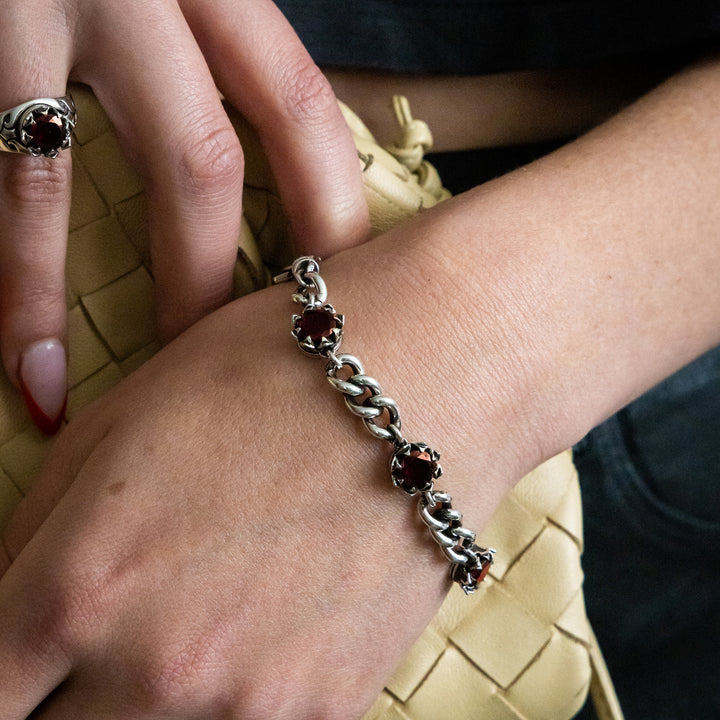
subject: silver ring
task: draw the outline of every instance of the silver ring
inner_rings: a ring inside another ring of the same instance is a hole
[[[34,156],[56,157],[61,150],[69,149],[71,142],[71,135],[76,123],[77,117],[75,105],[71,95],[58,98],[38,98],[19,105],[0,113],[0,151],[28,154]]]

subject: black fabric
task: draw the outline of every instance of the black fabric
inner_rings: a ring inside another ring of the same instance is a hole
[[[650,56],[666,59],[713,44],[720,36],[720,2],[716,0],[692,0],[688,2],[599,0],[363,0],[357,3],[338,0],[277,0],[277,4],[293,26],[317,63],[323,66],[358,68],[415,73],[457,74],[482,74],[517,70],[575,68],[633,56]]]
[[[595,429],[575,447],[574,458],[580,476],[584,509],[585,551],[583,558],[587,612],[602,648],[627,720],[703,720],[720,718],[720,458],[720,346],[674,374]],[[594,716],[588,706],[577,720],[591,720]]]

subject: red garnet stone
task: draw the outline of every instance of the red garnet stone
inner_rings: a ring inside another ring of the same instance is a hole
[[[477,567],[468,568],[460,564],[452,566],[451,575],[452,579],[460,584],[466,593],[472,593],[485,578],[491,567],[492,561],[486,558],[480,558],[479,563]]]
[[[46,113],[35,115],[30,123],[25,126],[25,131],[30,139],[29,145],[44,154],[54,152],[60,149],[64,143],[66,138],[65,132],[61,118],[55,115]]]
[[[410,445],[409,449],[396,455],[393,463],[392,474],[396,484],[411,495],[417,492],[423,492],[430,489],[438,466],[437,459],[433,457],[432,451],[424,446]]]
[[[336,325],[334,314],[322,310],[310,309],[304,311],[298,323],[298,329],[300,338],[304,340],[308,339],[314,343],[320,343],[322,339],[330,336]]]
[[[468,573],[472,579],[475,585],[479,585],[484,579],[489,571],[491,564],[489,561],[483,560],[478,567],[469,570]]]

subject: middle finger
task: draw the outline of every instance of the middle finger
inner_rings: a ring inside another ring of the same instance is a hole
[[[167,341],[231,297],[232,272],[240,226],[243,167],[240,143],[224,110],[207,65],[176,3],[171,0],[136,1],[127,3],[99,3],[85,22],[92,24],[92,31],[79,34],[92,42],[81,50],[76,67],[79,79],[90,84],[115,125],[121,140],[141,175],[148,195],[152,261],[158,292],[158,314],[160,335]]]

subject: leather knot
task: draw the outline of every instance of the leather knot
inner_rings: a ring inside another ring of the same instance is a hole
[[[400,137],[386,148],[393,156],[411,172],[415,173],[420,167],[424,158],[424,154],[432,148],[433,140],[431,132],[425,121],[413,119],[407,98],[403,96],[393,96],[393,108],[400,127]]]

